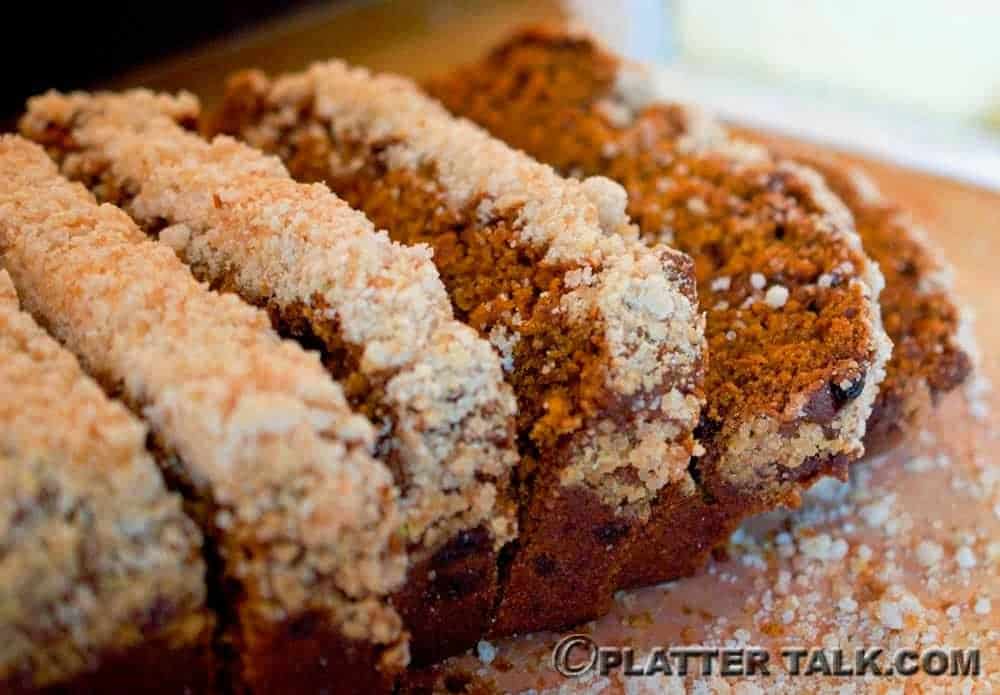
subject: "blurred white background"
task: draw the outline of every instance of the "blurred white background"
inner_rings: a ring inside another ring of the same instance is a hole
[[[698,102],[727,119],[758,128],[770,129],[1000,190],[1000,0],[822,0],[568,0],[568,5],[574,16],[624,54],[658,66],[657,74],[664,97]]]

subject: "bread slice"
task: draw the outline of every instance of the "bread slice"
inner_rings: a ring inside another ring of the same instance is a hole
[[[0,575],[4,586],[0,601],[0,690],[10,693],[59,688],[66,692],[208,692],[214,679],[211,646],[214,617],[207,604],[201,533],[183,513],[180,497],[168,492],[145,446],[146,428],[120,404],[108,399],[97,384],[84,374],[76,360],[21,310],[10,277],[0,269],[0,529]]]
[[[505,579],[493,635],[571,625],[600,615],[608,605],[629,548],[657,503],[686,508],[700,503],[700,494],[686,467],[696,447],[692,434],[702,404],[703,334],[688,258],[666,247],[645,248],[624,213],[625,191],[605,178],[570,182],[467,122],[454,119],[408,81],[330,62],[272,81],[256,71],[234,77],[218,127],[281,157],[297,179],[326,181],[333,190],[404,244],[428,243],[458,318],[472,325],[498,348],[519,403],[518,430],[523,457],[515,490],[520,502],[520,538],[501,570]]]
[[[169,96],[138,90],[117,94],[50,94],[31,100],[22,130],[47,145],[67,176],[84,181],[100,198],[125,208],[145,231],[174,248],[198,278],[267,309],[280,332],[321,348],[328,367],[344,387],[353,406],[366,415],[379,432],[375,450],[392,471],[402,492],[400,503],[412,567],[406,584],[393,598],[411,635],[411,652],[416,663],[430,662],[473,646],[482,636],[496,601],[498,553],[516,534],[516,507],[509,495],[511,473],[518,459],[514,438],[516,404],[495,350],[471,329],[453,318],[451,305],[426,247],[407,247],[394,242],[322,185],[293,182],[280,161],[224,136],[210,143],[182,126],[198,119],[198,104],[191,95]]]
[[[799,491],[821,475],[843,476],[846,464],[862,455],[866,424],[882,380],[891,346],[882,325],[877,300],[884,279],[864,253],[849,213],[816,173],[735,138],[694,109],[657,100],[649,75],[611,55],[585,34],[545,29],[524,31],[490,53],[486,59],[429,84],[429,91],[457,114],[471,118],[505,141],[573,176],[605,175],[621,183],[629,193],[628,208],[648,244],[671,243],[694,258],[701,304],[707,311],[707,335],[710,353],[706,405],[698,435],[705,450],[693,466],[712,503],[737,517],[797,501]],[[636,554],[623,584],[634,585],[669,578],[667,556],[645,550]],[[668,514],[659,525],[653,547],[667,547],[674,534]]]
[[[904,441],[921,427],[938,399],[962,383],[971,371],[973,362],[970,350],[964,344],[965,320],[953,294],[951,270],[938,251],[931,246],[926,234],[909,213],[885,198],[871,179],[860,169],[842,164],[832,157],[789,151],[788,156],[806,164],[822,174],[827,184],[845,203],[852,213],[866,253],[878,264],[887,281],[880,298],[883,321],[894,348],[868,424],[865,439],[865,456],[881,454]]]
[[[234,297],[212,293],[196,281],[170,248],[149,240],[125,213],[110,205],[99,206],[83,187],[65,180],[41,148],[15,135],[0,138],[0,263],[9,272],[25,307],[65,345],[106,389],[118,394],[148,422],[168,481],[182,492],[210,547],[210,586],[221,614],[223,647],[233,650],[232,677],[237,685],[258,692],[307,692],[323,682],[334,692],[380,692],[390,690],[392,676],[405,666],[408,655],[399,617],[386,600],[402,583],[406,567],[395,488],[389,470],[367,454],[375,435],[365,419],[351,412],[340,388],[326,373],[317,356],[276,337],[265,314]]]

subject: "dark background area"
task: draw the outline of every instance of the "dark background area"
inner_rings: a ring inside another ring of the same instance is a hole
[[[9,125],[22,110],[26,98],[51,88],[65,90],[91,87],[131,69],[192,48],[213,39],[232,36],[263,21],[305,6],[343,4],[332,0],[290,0],[283,2],[272,0],[222,0],[199,2],[33,2],[29,1],[16,9],[5,4],[0,54],[3,58],[3,76],[0,80],[0,124]]]

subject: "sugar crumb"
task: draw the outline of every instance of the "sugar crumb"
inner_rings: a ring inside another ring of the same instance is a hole
[[[713,292],[727,291],[731,288],[731,278],[728,276],[721,276],[713,279],[711,283],[711,288]]]
[[[956,561],[961,568],[966,569],[970,569],[976,566],[977,562],[975,555],[969,546],[962,546],[956,554]]]
[[[765,302],[774,309],[780,309],[785,305],[789,297],[789,292],[787,288],[781,285],[773,285],[768,290],[765,296]]]
[[[917,558],[921,565],[927,567],[931,567],[939,563],[943,556],[943,550],[940,545],[931,541],[922,541],[917,548]]]
[[[484,664],[488,665],[492,663],[496,656],[497,650],[493,644],[484,640],[480,640],[477,644],[476,649],[479,660]]]

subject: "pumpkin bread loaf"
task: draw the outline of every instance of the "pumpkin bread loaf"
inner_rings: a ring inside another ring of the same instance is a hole
[[[148,422],[166,479],[185,496],[189,513],[201,527],[209,547],[209,591],[214,592],[221,625],[220,646],[232,650],[226,678],[233,686],[257,693],[313,691],[321,687],[344,693],[387,691],[408,660],[400,618],[386,599],[403,582],[406,566],[395,488],[388,468],[368,455],[375,435],[365,419],[351,412],[341,390],[314,355],[276,336],[265,313],[230,295],[217,295],[198,283],[170,248],[149,240],[126,214],[111,205],[99,205],[82,186],[65,180],[41,148],[14,135],[0,138],[0,263],[9,272],[24,307],[79,358],[82,366],[110,392],[118,394]]]
[[[604,175],[621,183],[628,192],[628,209],[648,244],[670,243],[694,258],[700,302],[706,310],[710,360],[706,384],[707,400],[697,436],[705,449],[692,468],[711,498],[711,507],[731,516],[730,525],[746,515],[797,502],[799,491],[822,475],[843,476],[846,464],[862,455],[866,427],[891,348],[881,322],[877,299],[884,279],[864,253],[849,213],[816,173],[735,138],[696,110],[657,101],[647,74],[606,52],[585,34],[543,29],[520,33],[477,63],[429,84],[427,89],[450,109],[570,176]],[[625,587],[671,578],[667,554],[637,552],[621,580]],[[668,548],[675,534],[668,514],[653,525],[654,548]]]
[[[867,428],[865,439],[866,456],[881,454],[897,445],[919,430],[935,403],[946,393],[960,385],[970,373],[973,361],[969,350],[964,346],[965,320],[953,295],[951,270],[940,254],[930,244],[925,233],[906,211],[884,197],[862,170],[839,164],[834,158],[790,152],[791,156],[820,172],[828,185],[851,210],[866,253],[879,264],[886,283],[880,297],[883,322],[894,347]]]
[[[497,347],[518,402],[518,434],[522,456],[515,487],[520,512],[519,539],[500,565],[504,581],[492,635],[571,625],[601,615],[608,605],[624,560],[656,505],[693,511],[703,496],[686,468],[696,447],[692,433],[702,405],[703,335],[689,259],[665,246],[645,248],[625,215],[625,191],[605,178],[565,181],[549,168],[513,150],[466,121],[455,119],[408,81],[330,62],[272,81],[257,71],[234,76],[225,107],[213,127],[280,156],[297,179],[323,182],[401,243],[429,245],[456,314]]]
[[[210,143],[182,126],[198,119],[198,103],[188,95],[174,97],[138,90],[119,94],[50,94],[31,100],[21,130],[45,144],[70,178],[81,180],[103,200],[122,206],[148,234],[171,246],[201,280],[267,309],[280,332],[319,347],[354,407],[368,416],[378,432],[376,452],[395,474],[412,566],[406,583],[393,599],[411,635],[411,652],[416,663],[433,661],[473,646],[482,636],[496,601],[498,553],[516,534],[516,507],[509,496],[510,475],[518,459],[514,438],[515,402],[492,345],[453,317],[451,305],[426,246],[407,247],[392,241],[323,185],[293,182],[280,161],[223,135]]]
[[[208,608],[201,534],[183,512],[180,497],[166,490],[161,475],[145,447],[147,429],[120,404],[108,399],[97,384],[84,374],[77,361],[21,310],[9,275],[0,270],[0,521],[0,575],[3,579],[0,594],[0,692],[45,692],[160,693],[208,693],[214,677],[210,646],[215,616]]]

